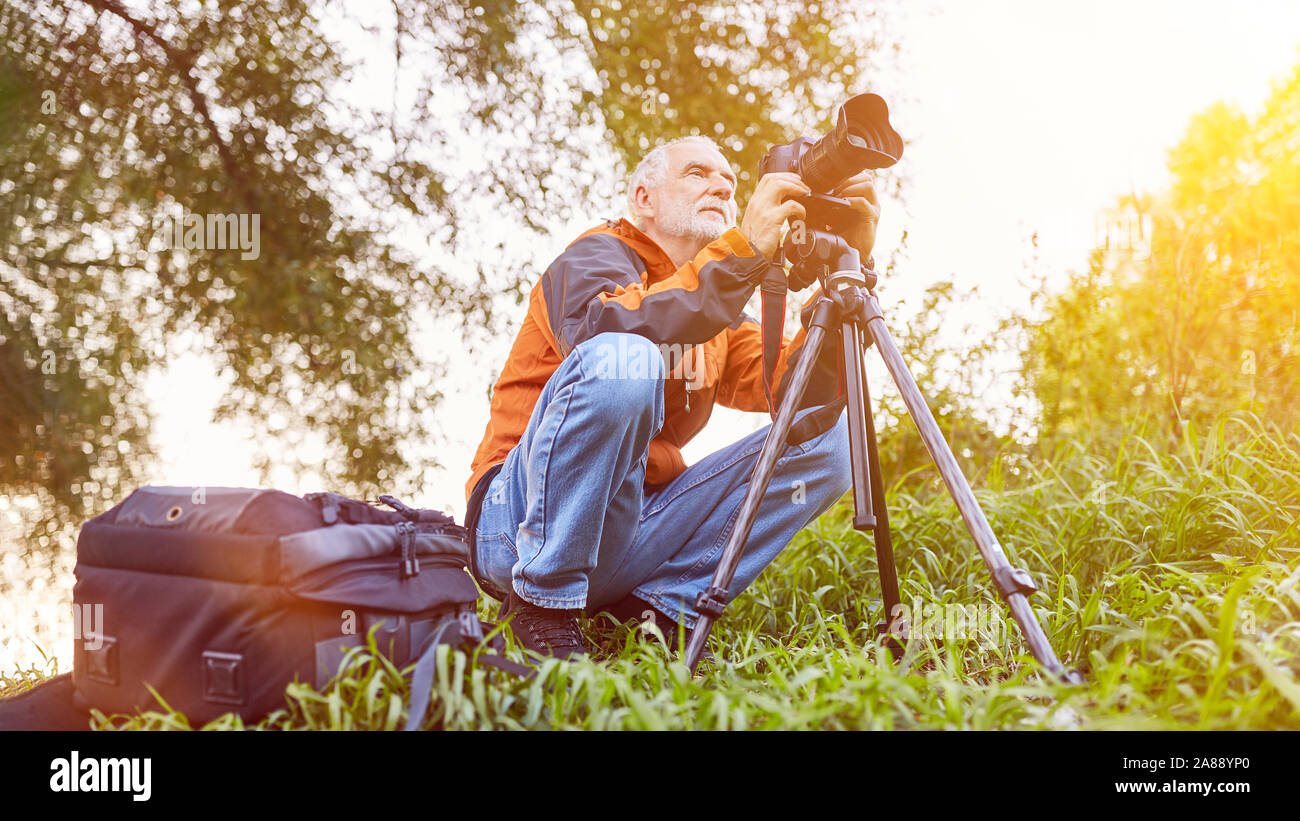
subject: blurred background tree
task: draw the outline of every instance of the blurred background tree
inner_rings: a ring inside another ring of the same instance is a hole
[[[741,176],[741,203],[753,185],[752,170],[767,145],[827,128],[836,105],[893,58],[877,6],[844,0],[813,2],[423,2],[395,0],[391,6],[286,0],[221,0],[176,4],[97,0],[3,0],[0,4],[0,446],[0,493],[37,497],[41,521],[28,526],[37,546],[114,502],[148,475],[154,456],[142,381],[186,349],[212,355],[230,386],[216,413],[262,432],[269,460],[304,464],[303,440],[319,434],[329,446],[318,468],[336,490],[361,496],[396,487],[419,494],[422,468],[403,459],[403,444],[434,437],[441,363],[423,360],[413,337],[421,315],[461,315],[467,329],[500,332],[499,292],[520,300],[536,271],[531,257],[509,258],[502,225],[519,224],[534,237],[593,202],[618,207],[617,193],[595,171],[606,157],[627,167],[654,144],[692,131],[722,141]],[[260,255],[248,260],[238,251],[159,249],[159,218],[178,213],[260,215]],[[394,92],[391,108],[353,104],[340,92],[360,69],[330,21],[391,34]],[[478,273],[461,279],[403,241],[410,234],[438,239]],[[489,230],[479,220],[484,211],[502,216]],[[370,15],[389,15],[390,25],[371,24]],[[451,150],[469,141],[474,157]]]
[[[414,300],[437,304],[437,272],[417,268],[385,235],[382,225],[363,223],[336,204],[354,190],[391,209],[442,209],[438,173],[416,163],[395,174],[356,139],[363,118],[327,105],[330,88],[347,70],[320,31],[312,7],[296,2],[225,3],[144,9],[110,0],[4,4],[3,139],[0,143],[0,185],[7,213],[0,220],[4,325],[4,456],[0,484],[13,493],[41,491],[50,531],[116,501],[148,468],[150,417],[139,390],[145,374],[177,353],[182,331],[215,357],[232,382],[217,416],[246,418],[273,439],[292,428],[325,430],[334,446],[326,469],[347,487],[375,484],[403,468],[398,443],[427,433],[416,413],[399,414],[396,364],[412,360],[407,311]],[[238,250],[173,251],[158,248],[158,216],[178,213],[260,215],[260,255],[251,260]]]
[[[1120,432],[1142,432],[1180,441],[1187,422],[1201,428],[1225,412],[1249,411],[1286,431],[1297,432],[1300,412],[1300,193],[1300,72],[1300,66],[1276,86],[1254,118],[1228,105],[1217,104],[1193,118],[1182,140],[1169,154],[1170,188],[1155,195],[1124,197],[1115,211],[1129,231],[1108,249],[1099,247],[1086,271],[1073,277],[1064,289],[1040,292],[1041,320],[1033,324],[1025,351],[1025,385],[1040,405],[1039,436],[1045,448],[1070,440],[1111,439]]]

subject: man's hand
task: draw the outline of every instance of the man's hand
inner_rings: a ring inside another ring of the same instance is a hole
[[[787,220],[800,220],[805,218],[805,208],[792,198],[807,196],[812,190],[803,183],[797,174],[786,172],[774,172],[761,176],[747,205],[740,229],[754,248],[770,259],[774,257],[780,242],[782,225]],[[872,239],[874,239],[874,223],[872,229]]]
[[[831,195],[848,200],[859,218],[853,230],[846,233],[845,238],[859,253],[864,265],[872,253],[880,211],[880,207],[874,185],[872,171],[865,170],[844,181],[832,191]]]

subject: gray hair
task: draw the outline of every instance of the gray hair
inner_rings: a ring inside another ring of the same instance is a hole
[[[636,188],[643,185],[650,189],[666,181],[668,170],[668,149],[678,144],[695,142],[707,145],[722,153],[722,149],[708,136],[688,136],[673,140],[657,147],[644,156],[627,180],[627,196],[628,212],[632,222],[639,228],[643,226],[643,217],[637,208],[634,199]]]

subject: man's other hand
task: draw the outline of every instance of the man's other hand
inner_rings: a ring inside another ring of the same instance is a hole
[[[807,196],[812,190],[803,183],[797,174],[786,172],[775,172],[761,176],[747,205],[740,229],[754,248],[770,259],[774,257],[780,243],[782,226],[786,220],[801,220],[805,218],[805,208],[793,198]],[[874,240],[874,223],[871,234]]]
[[[832,191],[831,195],[848,200],[858,218],[852,231],[846,233],[845,238],[858,252],[864,263],[871,256],[880,212],[880,207],[871,170],[864,170],[847,179]]]

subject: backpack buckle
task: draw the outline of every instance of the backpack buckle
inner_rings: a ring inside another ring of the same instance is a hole
[[[456,617],[462,641],[477,643],[482,641],[484,637],[481,624],[475,612],[469,611],[458,612]]]
[[[420,516],[420,511],[409,507],[391,495],[385,494],[378,497],[378,501],[396,511],[410,522],[415,522],[419,520]]]
[[[409,522],[400,522],[395,525],[399,537],[401,561],[401,579],[409,578],[419,575],[420,569],[415,544],[415,524]]]

